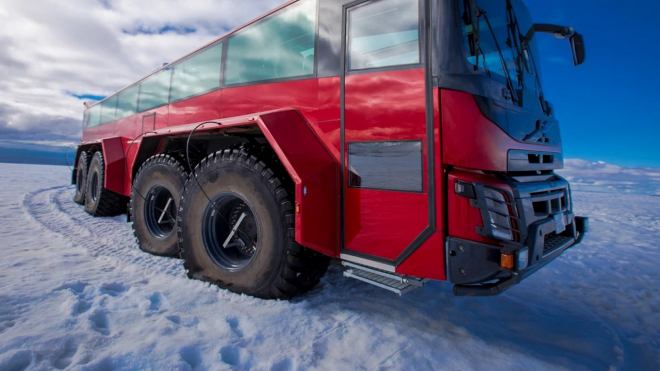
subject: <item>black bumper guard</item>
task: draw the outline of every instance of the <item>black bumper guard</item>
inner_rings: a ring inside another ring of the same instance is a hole
[[[551,262],[568,249],[580,243],[588,230],[588,218],[575,216],[570,212],[554,215],[546,219],[538,221],[529,226],[527,239],[525,244],[513,244],[502,246],[489,245],[451,237],[448,239],[449,273],[451,280],[454,284],[453,293],[458,296],[490,296],[497,295],[519,283],[524,279]],[[513,270],[505,269],[500,266],[501,253],[514,253],[516,264]],[[528,265],[523,269],[519,269],[518,264],[519,253],[528,251]],[[565,228],[560,234],[561,228],[557,225],[562,223]],[[475,284],[470,282],[484,282]]]

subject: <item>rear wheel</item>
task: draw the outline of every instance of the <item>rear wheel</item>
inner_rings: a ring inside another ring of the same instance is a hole
[[[89,161],[90,155],[87,151],[82,151],[79,157],[78,162],[76,168],[76,192],[73,201],[81,205],[85,205],[85,200],[88,170],[89,166]]]
[[[179,202],[184,184],[188,176],[182,165],[174,158],[165,154],[159,154],[148,159],[139,169],[131,192],[130,211],[134,233],[140,247],[144,251],[155,255],[168,256],[176,256],[179,252],[177,241],[176,226],[176,219]]]
[[[94,216],[113,216],[121,214],[125,211],[125,204],[124,197],[104,188],[104,184],[105,168],[103,156],[101,151],[96,151],[92,157],[87,176],[85,200],[85,211]]]
[[[242,148],[218,152],[206,158],[199,164],[186,184],[181,201],[178,223],[179,243],[189,277],[207,281],[232,291],[269,299],[288,299],[306,292],[315,285],[326,271],[329,261],[326,256],[298,245],[294,239],[294,214],[291,200],[280,179],[265,162]]]

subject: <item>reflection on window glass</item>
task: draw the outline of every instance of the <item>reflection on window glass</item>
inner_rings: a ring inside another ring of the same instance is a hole
[[[109,98],[101,103],[101,116],[100,123],[102,124],[116,120],[115,119],[116,108],[117,102],[117,95]]]
[[[388,142],[353,142],[348,144],[349,156],[348,162],[349,170],[349,187],[402,191],[417,192],[423,192],[422,161],[422,141],[390,141]]]
[[[117,119],[123,118],[135,114],[137,111],[137,106],[139,85],[135,85],[126,89],[119,93],[118,98],[117,113],[116,115]]]
[[[240,31],[228,40],[227,62],[225,83],[229,85],[243,83],[307,75],[313,74],[314,69],[316,17],[316,0],[304,0],[283,9],[263,20],[251,25]]]
[[[518,1],[511,2],[512,9],[509,13],[505,2],[479,1],[475,3],[466,3],[461,0],[460,5],[464,46],[467,53],[467,59],[470,64],[478,66],[487,70],[489,75],[493,73],[498,76],[492,76],[504,82],[507,70],[512,80],[519,86],[523,85],[532,90],[536,90],[536,83],[535,72],[533,68],[532,57],[538,55],[536,43],[536,38],[532,40],[530,49],[524,48],[520,34],[526,32],[531,27],[532,23],[528,10],[522,2]],[[478,19],[474,14],[474,4],[484,13]],[[488,18],[492,31],[489,26],[485,18]],[[535,63],[539,62],[537,57]]]
[[[175,101],[203,93],[219,87],[220,83],[222,52],[222,44],[219,43],[193,55],[178,63],[174,67],[172,82],[172,88],[170,100]]]
[[[419,0],[382,0],[349,10],[349,69],[354,70],[420,63],[419,30]]]
[[[168,103],[170,82],[171,73],[171,69],[167,68],[149,77],[140,84],[140,88],[138,110],[140,112]]]
[[[88,112],[88,119],[89,119],[87,127],[91,128],[92,127],[98,126],[100,122],[100,116],[101,106],[102,105],[98,104],[89,109]]]

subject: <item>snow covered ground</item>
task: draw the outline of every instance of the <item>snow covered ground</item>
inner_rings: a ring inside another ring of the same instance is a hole
[[[502,296],[490,298],[453,297],[450,285],[434,282],[401,298],[383,290],[343,277],[337,267],[331,269],[314,292],[290,302],[265,301],[230,293],[197,281],[188,280],[179,261],[151,256],[138,251],[125,217],[92,219],[74,202],[69,170],[64,167],[0,164],[0,370],[49,369],[108,370],[117,369],[222,369],[288,370],[301,369],[346,370],[360,369],[433,370],[521,370],[552,369],[581,370],[660,370],[660,196],[600,192],[597,183],[580,180],[589,187],[575,187],[574,201],[576,213],[591,216],[591,233],[583,243]]]

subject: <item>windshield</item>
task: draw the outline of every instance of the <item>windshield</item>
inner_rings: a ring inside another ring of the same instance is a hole
[[[468,62],[490,76],[506,83],[507,75],[509,76],[514,89],[532,92],[536,95],[540,95],[540,88],[537,77],[539,62],[536,50],[536,45],[533,41],[527,47],[522,41],[523,36],[532,25],[530,14],[523,2],[519,0],[459,0],[461,14],[464,44],[468,55]],[[479,13],[475,15],[475,3]]]

